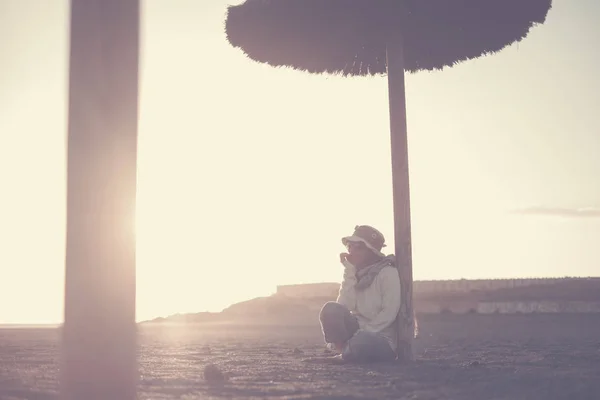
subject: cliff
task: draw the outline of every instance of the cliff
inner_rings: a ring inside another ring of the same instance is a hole
[[[600,313],[600,278],[553,278],[551,279],[520,279],[416,281],[414,285],[414,305],[417,313],[589,313]],[[315,321],[321,306],[326,302],[335,300],[340,285],[336,283],[317,283],[313,284],[283,285],[277,287],[277,292],[273,296],[257,298],[234,304],[219,313],[204,313],[177,315],[165,318],[158,318],[150,322],[189,323],[205,323],[230,321],[264,323],[287,323]]]

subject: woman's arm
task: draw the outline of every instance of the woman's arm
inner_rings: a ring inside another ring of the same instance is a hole
[[[338,296],[336,302],[341,304],[347,307],[351,311],[356,311],[356,293],[355,286],[357,282],[356,273],[356,268],[344,257],[342,257],[342,263],[344,267],[344,273]]]
[[[396,320],[401,304],[401,289],[398,271],[395,267],[390,266],[381,270],[376,279],[376,284],[378,284],[382,300],[382,310],[368,323],[363,327],[366,331],[379,332],[391,325]]]

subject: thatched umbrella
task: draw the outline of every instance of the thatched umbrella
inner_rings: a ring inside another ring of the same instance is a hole
[[[67,238],[65,294],[61,378],[61,393],[64,400],[98,399],[131,400],[136,399],[137,373],[135,309],[135,242],[134,223],[136,188],[138,89],[139,0],[71,0],[67,191]]]
[[[388,74],[393,178],[395,251],[400,269],[403,306],[398,319],[399,333],[399,358],[409,359],[413,357],[411,344],[414,333],[414,323],[412,301],[412,260],[404,71],[436,70],[451,66],[459,62],[495,52],[525,37],[532,26],[544,22],[553,0],[246,0],[244,4],[229,7],[226,25],[228,39],[234,47],[240,47],[251,59],[275,66],[286,66],[312,73],[341,74],[345,76]]]

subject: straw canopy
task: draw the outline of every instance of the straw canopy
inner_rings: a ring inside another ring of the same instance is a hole
[[[551,6],[551,0],[247,0],[242,4],[229,7],[226,23],[226,34],[231,45],[241,48],[250,59],[275,66],[285,66],[313,73],[326,73],[348,75],[379,75],[387,73],[386,51],[391,29],[401,28],[404,44],[405,70],[411,72],[440,69],[499,50],[524,38],[534,25],[543,23]]]
[[[246,0],[243,4],[229,7],[225,30],[232,46],[241,48],[250,59],[275,66],[283,66],[314,73],[340,74],[345,76],[388,75],[395,250],[401,285],[401,308],[396,321],[398,329],[397,354],[399,360],[413,360],[412,339],[417,331],[412,302],[412,257],[408,152],[404,72],[442,69],[460,62],[496,52],[526,36],[534,25],[543,23],[553,0]]]

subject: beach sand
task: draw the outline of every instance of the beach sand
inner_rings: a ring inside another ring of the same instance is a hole
[[[334,365],[306,362],[306,358],[326,356],[318,325],[235,324],[180,326],[145,324],[139,326],[140,362],[139,399],[262,399],[356,399],[539,400],[564,399],[573,400],[600,399],[600,314],[472,315],[450,315],[424,315],[419,318],[421,337],[415,341],[417,360],[411,364]],[[57,329],[17,328],[0,330],[0,400],[58,400],[59,334]],[[226,376],[223,383],[206,382],[203,369],[210,364],[214,365]]]

